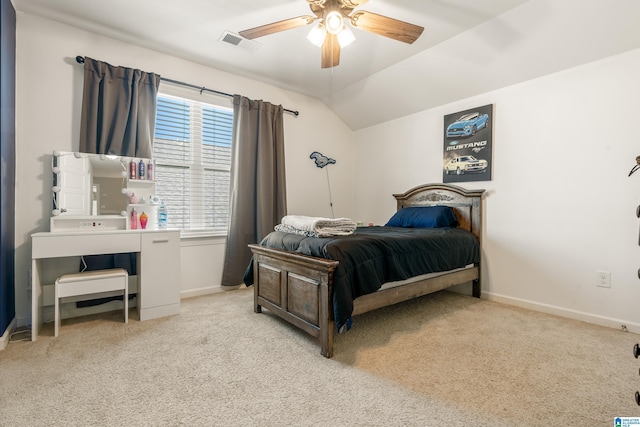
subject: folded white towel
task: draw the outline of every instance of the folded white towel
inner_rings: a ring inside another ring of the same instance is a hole
[[[295,229],[304,232],[312,233],[311,235],[318,237],[326,237],[344,235],[349,235],[354,233],[356,228],[356,223],[352,220],[348,218],[337,218],[335,219],[319,217],[313,217],[297,215],[287,215],[281,219],[282,228]]]

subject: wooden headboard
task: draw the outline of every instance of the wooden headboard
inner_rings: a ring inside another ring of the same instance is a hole
[[[482,199],[485,189],[472,190],[468,190],[458,186],[447,184],[426,184],[411,189],[402,194],[393,194],[397,201],[397,209],[399,210],[405,207],[416,206],[451,206],[454,210],[459,222],[459,227],[467,230],[471,232],[480,240],[482,227]]]

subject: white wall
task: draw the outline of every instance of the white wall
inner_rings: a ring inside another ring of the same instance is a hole
[[[77,151],[82,90],[83,69],[74,59],[76,55],[87,56],[113,64],[155,72],[165,77],[229,93],[239,93],[254,99],[262,99],[301,112],[298,118],[285,114],[285,149],[287,173],[288,208],[291,213],[304,213],[327,216],[331,215],[325,170],[318,169],[309,157],[310,152],[317,150],[337,160],[330,170],[335,212],[336,216],[351,216],[353,212],[353,167],[354,151],[352,133],[340,119],[317,100],[248,79],[114,40],[38,17],[22,13],[17,16],[17,124],[16,207],[16,316],[19,325],[28,324],[30,319],[30,294],[27,290],[31,254],[30,233],[48,231],[51,206],[51,155],[54,150]],[[224,251],[225,238],[188,239],[182,242],[182,296],[188,296],[212,291],[219,287]]]
[[[634,212],[640,201],[640,174],[626,177],[640,151],[635,130],[640,89],[640,49],[405,117],[356,132],[357,157],[356,190],[356,217],[382,224],[394,213],[395,201],[391,195],[427,182],[442,182],[443,115],[494,103],[493,177],[492,181],[464,183],[465,188],[487,188],[485,200],[483,293],[488,298],[614,327],[624,324],[631,330],[640,333],[640,282],[637,271],[640,267],[639,224]],[[611,289],[595,287],[595,270],[611,271]]]

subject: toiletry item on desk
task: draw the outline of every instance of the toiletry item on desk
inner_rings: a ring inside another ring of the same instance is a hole
[[[137,165],[134,159],[133,158],[130,162],[129,167],[129,179],[136,179],[137,175]]]
[[[160,201],[162,202],[158,208],[158,228],[161,229],[166,229],[167,227],[168,214],[166,204],[165,206],[164,201]]]
[[[141,159],[138,165],[138,179],[144,180],[145,178],[146,166],[143,160]]]
[[[149,180],[153,180],[153,165],[151,160],[150,160],[147,165],[147,174],[146,179]]]
[[[130,227],[132,229],[137,229],[138,227],[138,219],[137,212],[134,207],[131,212]]]
[[[147,221],[148,223],[148,218],[147,214],[143,211],[139,218],[140,225],[141,229],[146,229]]]

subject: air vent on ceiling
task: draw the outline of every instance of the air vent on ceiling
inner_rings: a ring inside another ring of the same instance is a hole
[[[255,51],[262,45],[258,42],[253,40],[246,39],[239,35],[235,33],[228,31],[224,31],[219,40],[220,41],[226,43],[243,48],[250,51]]]

